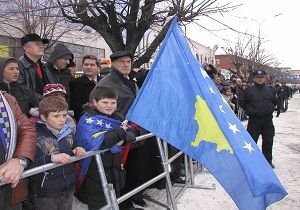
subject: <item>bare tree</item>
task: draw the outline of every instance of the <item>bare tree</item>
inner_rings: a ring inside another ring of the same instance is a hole
[[[261,37],[260,28],[259,31],[258,36],[251,35],[247,33],[241,34],[237,42],[232,45],[231,43],[227,42],[227,47],[223,48],[226,54],[231,57],[231,62],[236,69],[234,73],[237,73],[239,77],[246,78],[246,75],[252,72],[256,69],[260,69],[265,70],[272,74],[273,69],[279,65],[279,63],[273,54],[269,54],[266,50],[264,46],[265,40]]]
[[[107,43],[113,52],[120,50],[127,50],[135,52],[145,33],[154,26],[159,26],[161,29],[147,49],[140,55],[136,56],[133,66],[138,67],[145,63],[149,62],[152,56],[164,38],[170,25],[171,19],[170,17],[177,16],[180,23],[184,25],[199,19],[202,16],[209,17],[216,13],[226,13],[240,6],[236,5],[231,6],[230,4],[219,5],[217,0],[204,0],[200,1],[194,0],[190,1],[180,0],[97,0],[57,0],[60,6],[62,13],[69,21],[91,27],[101,35]]]
[[[67,21],[64,18],[61,14],[61,11],[58,7],[56,0],[12,0],[8,1],[0,1],[0,18],[1,28],[3,32],[10,36],[15,37],[29,33],[36,33],[43,37],[50,39],[50,43],[47,48],[51,46],[53,42],[58,40],[72,30],[73,30],[79,27],[74,24],[71,24]]]

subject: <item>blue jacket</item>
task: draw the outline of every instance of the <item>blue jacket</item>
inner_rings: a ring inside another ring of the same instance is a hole
[[[30,178],[30,192],[32,196],[37,197],[58,197],[71,192],[75,190],[75,177],[74,164],[72,163],[35,175]],[[59,134],[56,137],[47,127],[44,123],[39,121],[36,126],[37,136],[37,150],[35,158],[34,166],[38,166],[46,164],[51,162],[51,153],[65,153],[73,156],[72,150],[75,146],[76,142],[74,141],[75,139],[70,127],[66,124]]]

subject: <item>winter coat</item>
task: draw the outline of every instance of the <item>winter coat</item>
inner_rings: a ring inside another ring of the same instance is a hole
[[[50,72],[53,80],[53,83],[59,83],[63,85],[66,89],[67,94],[69,95],[70,92],[69,87],[69,83],[72,78],[72,76],[70,70],[67,68],[63,69],[59,69],[55,68],[54,63],[56,60],[62,58],[67,55],[72,59],[69,60],[73,60],[73,56],[74,57],[70,50],[64,45],[60,43],[55,46],[46,63],[46,66]]]
[[[75,191],[75,178],[74,163],[69,163],[71,164],[64,165],[30,177],[30,194],[35,197],[59,197],[63,195]],[[75,147],[76,142],[73,134],[70,127],[66,124],[57,137],[43,122],[39,121],[36,126],[37,134],[37,151],[35,157],[35,162],[33,166],[38,166],[46,164],[51,162],[51,154],[60,153],[65,153],[70,155],[74,155],[72,151]]]
[[[41,61],[38,61],[42,70],[43,79],[41,79],[37,76],[36,72],[36,68],[34,62],[32,61],[24,54],[19,60],[19,64],[20,74],[18,79],[18,83],[28,87],[33,91],[41,95],[43,94],[43,89],[45,85],[49,83],[53,83],[53,80],[51,75],[49,71],[44,65]]]
[[[83,106],[89,101],[89,95],[95,86],[95,83],[91,81],[90,80],[86,75],[83,75],[70,81],[70,109],[74,111],[74,118],[78,121],[81,115],[83,110]],[[99,81],[101,77],[97,76],[97,81]]]
[[[76,193],[76,196],[80,201],[89,205],[89,207],[97,208],[101,208],[106,204],[105,197],[103,192],[99,174],[96,163],[95,158],[93,158],[87,172],[85,179],[83,183]],[[119,197],[122,186],[121,185],[125,178],[122,170],[121,169],[121,153],[112,153],[108,151],[104,153],[101,153],[101,157],[105,172],[106,177],[108,182],[113,184],[117,196]],[[124,140],[128,143],[135,141],[135,137],[134,134],[128,131],[124,131],[123,128],[118,127],[104,133],[104,140],[102,144],[99,149],[103,149],[110,148],[114,145],[118,143],[119,141]],[[87,107],[88,108],[84,111],[91,116],[98,115],[100,114],[114,119],[122,121],[123,119],[120,115],[115,112],[110,116],[106,115],[91,108]]]
[[[259,85],[261,84],[255,84],[255,85],[248,87],[244,92],[243,96],[240,100],[240,105],[244,110],[245,108],[246,114],[250,117],[261,117],[271,115],[274,111],[277,104],[276,90],[273,87],[269,86],[264,85],[266,84]]]
[[[7,100],[14,114],[16,120],[17,126],[17,145],[13,157],[24,157],[30,159],[32,162],[34,159],[36,148],[36,133],[34,125],[32,123],[21,110],[17,103],[16,99],[12,96],[6,93],[2,93]],[[25,200],[27,196],[27,186],[24,180],[20,180],[19,184],[14,188],[12,190],[12,203],[15,204],[19,203]],[[0,157],[3,157],[3,151],[2,144],[0,144]],[[4,161],[4,159],[0,158],[0,166]]]
[[[116,89],[118,96],[117,105],[118,103],[117,109],[118,113],[119,113],[124,116],[126,115],[130,107],[133,103],[138,91],[138,88],[134,81],[133,81],[131,77],[129,80],[123,77],[123,76],[119,71],[114,68],[112,68],[111,72],[105,77],[98,82],[97,86],[105,85],[114,87]]]

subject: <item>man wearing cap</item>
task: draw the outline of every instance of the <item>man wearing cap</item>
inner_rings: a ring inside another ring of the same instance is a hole
[[[128,51],[118,51],[113,53],[110,57],[112,63],[112,67],[110,73],[106,77],[102,79],[98,82],[97,86],[104,85],[112,86],[117,90],[118,96],[118,104],[117,111],[125,117],[136,96],[137,92],[137,86],[134,80],[128,75],[131,71],[132,54]]]
[[[83,75],[74,79],[70,81],[70,107],[74,112],[74,118],[78,121],[82,113],[84,105],[89,102],[89,95],[95,86],[96,84],[100,79],[99,75],[99,70],[100,64],[98,60],[95,56],[91,55],[85,55],[83,58],[82,63],[82,67]]]
[[[46,63],[46,68],[50,71],[53,81],[52,79],[51,83],[58,83],[63,85],[66,89],[68,96],[69,94],[69,83],[72,77],[70,70],[67,67],[73,59],[74,57],[70,50],[64,45],[60,43],[55,46]]]
[[[42,95],[44,86],[48,83],[52,81],[51,75],[48,69],[42,64],[41,59],[44,55],[44,44],[50,43],[48,39],[42,39],[38,34],[32,33],[34,34],[27,34],[21,38],[21,43],[24,53],[19,60],[19,64],[20,74],[18,80],[21,84],[28,87],[35,92]]]
[[[257,144],[260,133],[262,136],[262,152],[272,168],[274,168],[272,161],[272,154],[273,138],[275,134],[275,131],[272,119],[275,108],[277,101],[276,90],[272,87],[266,85],[266,72],[262,70],[257,70],[252,73],[254,80],[255,84],[249,87],[245,90],[243,95],[240,100],[240,105],[245,111],[249,118],[247,129],[249,133]]]

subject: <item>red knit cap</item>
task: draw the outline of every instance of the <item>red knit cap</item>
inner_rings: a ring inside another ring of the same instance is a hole
[[[59,93],[59,92],[66,95],[67,94],[66,91],[65,87],[61,84],[57,83],[51,83],[49,84],[48,84],[44,87],[43,92],[43,96],[45,96],[52,93]]]

